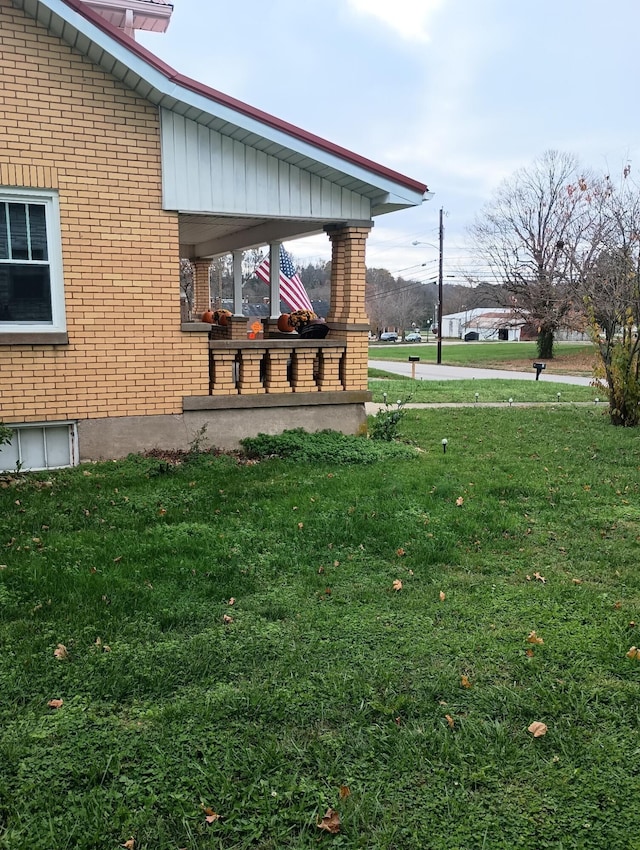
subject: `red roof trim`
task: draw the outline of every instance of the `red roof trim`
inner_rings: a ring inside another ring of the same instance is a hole
[[[62,0],[66,5],[88,20],[162,74],[170,81],[191,91],[285,133],[384,177],[391,179],[413,190],[424,193],[428,188],[425,184],[407,177],[395,171],[289,123],[179,73],[152,53],[84,4],[81,0]]]

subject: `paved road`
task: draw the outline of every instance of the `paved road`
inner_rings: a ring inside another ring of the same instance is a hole
[[[524,380],[535,381],[535,371],[532,367],[531,372],[519,372],[507,370],[474,368],[453,366],[425,362],[416,364],[415,377],[421,380],[448,380],[498,378],[516,380]],[[412,365],[408,362],[369,359],[369,367],[411,377]],[[543,371],[538,379],[545,382],[570,384],[586,386],[590,385],[592,378],[588,377],[553,374]]]

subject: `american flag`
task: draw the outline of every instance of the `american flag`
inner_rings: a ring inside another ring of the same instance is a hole
[[[313,311],[312,304],[299,276],[296,271],[291,258],[284,248],[280,245],[280,259],[279,282],[281,299],[286,303],[291,310],[297,310],[301,309]],[[269,255],[255,268],[255,274],[265,282],[270,284],[270,264]]]

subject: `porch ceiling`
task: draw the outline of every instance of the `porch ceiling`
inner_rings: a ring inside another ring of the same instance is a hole
[[[335,223],[331,221],[324,222],[281,218],[268,218],[219,216],[202,214],[179,213],[179,224],[180,257],[192,259],[212,257],[236,250],[245,250],[261,246],[273,241],[283,241],[321,233],[325,224]]]

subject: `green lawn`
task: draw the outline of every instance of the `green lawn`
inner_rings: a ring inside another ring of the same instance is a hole
[[[638,569],[639,433],[613,427],[598,408],[558,405],[542,408],[409,410],[400,426],[414,453],[358,465],[335,443],[329,459],[301,457],[240,464],[233,457],[196,456],[176,467],[161,458],[133,458],[49,474],[5,478],[0,489],[0,843],[2,850],[113,850],[133,839],[135,850],[301,850],[324,847],[370,850],[567,850],[632,850],[640,847],[639,755],[640,660],[626,655],[639,642],[640,576]],[[332,835],[316,826],[329,807],[339,813],[340,832]],[[548,733],[535,739],[527,728],[536,721],[546,724]]]
[[[387,403],[395,405],[397,400],[406,401],[409,397],[412,403],[507,403],[511,397],[514,403],[595,403],[596,398],[602,406],[607,402],[602,391],[595,388],[562,383],[553,383],[542,380],[536,381],[534,376],[531,381],[500,379],[445,380],[414,380],[397,376],[380,370],[369,369],[369,387],[375,402],[384,402],[386,397]]]

